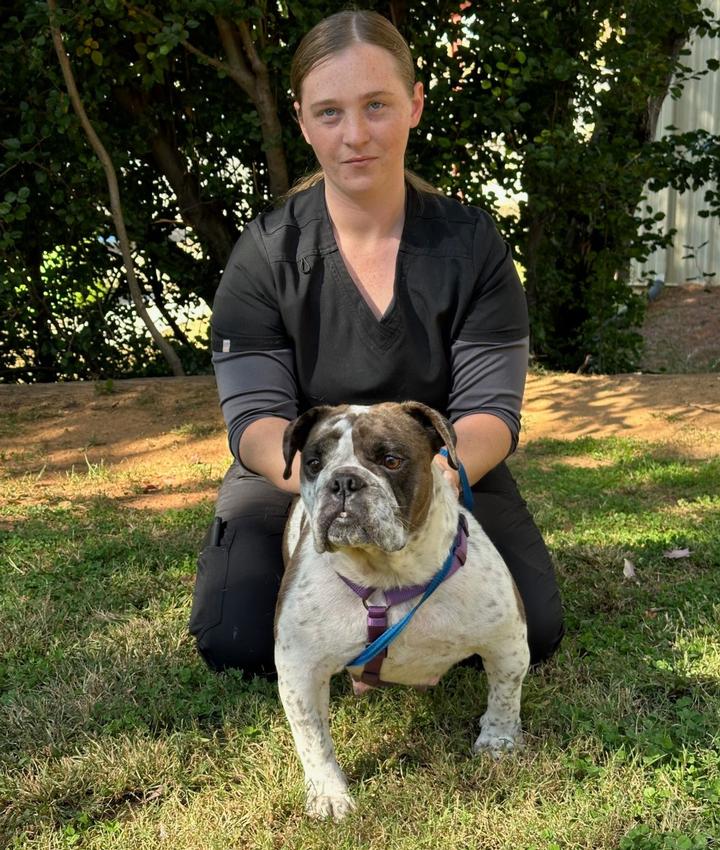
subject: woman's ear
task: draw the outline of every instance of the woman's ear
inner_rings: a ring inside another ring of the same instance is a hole
[[[411,101],[411,109],[410,124],[413,128],[418,126],[423,111],[424,103],[424,88],[422,82],[415,82],[413,89],[413,93]]]
[[[297,100],[293,104],[295,111],[297,120],[304,138],[307,143],[310,144],[306,131],[303,119],[301,105]]]

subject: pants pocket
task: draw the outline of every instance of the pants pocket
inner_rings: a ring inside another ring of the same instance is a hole
[[[222,545],[207,544],[200,553],[189,623],[189,632],[200,640],[208,630],[220,624],[222,619],[223,605],[228,576],[229,550],[233,535],[225,533]]]

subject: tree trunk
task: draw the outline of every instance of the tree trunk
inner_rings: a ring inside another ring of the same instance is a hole
[[[183,345],[190,347],[190,343],[186,335],[177,323],[165,305],[163,297],[163,287],[160,273],[153,266],[146,262],[147,278],[151,288],[156,306],[159,311],[171,329],[176,339]]]
[[[224,68],[232,79],[248,96],[256,107],[260,120],[261,133],[268,166],[268,173],[271,195],[276,198],[286,193],[290,187],[282,136],[282,127],[278,116],[277,103],[270,82],[267,65],[261,59],[246,21],[239,21],[237,25],[218,15],[215,20],[219,35],[228,61]]]
[[[118,102],[132,117],[147,121],[151,133],[149,141],[154,161],[171,186],[175,194],[183,221],[197,233],[198,237],[206,246],[220,270],[224,268],[238,235],[231,222],[222,215],[221,208],[217,202],[203,198],[198,175],[187,170],[185,158],[177,147],[171,129],[166,122],[154,120],[152,106],[156,101],[143,93],[134,91],[129,88],[116,88],[113,93]]]
[[[47,0],[49,9],[50,25],[54,45],[71,102],[90,144],[101,162],[106,175],[113,219],[121,249],[128,285],[135,308],[167,362],[174,376],[185,375],[179,358],[171,344],[163,337],[145,308],[140,287],[138,284],[123,215],[116,172],[110,156],[95,131],[84,109],[64,45],[57,20],[57,0]]]

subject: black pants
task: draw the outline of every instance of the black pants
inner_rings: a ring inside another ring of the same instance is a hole
[[[275,605],[283,570],[281,547],[283,532],[292,497],[263,478],[234,463],[225,476],[216,505],[216,518],[223,520],[209,531],[200,555],[189,630],[196,637],[199,651],[210,667],[216,670],[239,667],[248,675],[274,676],[273,625]],[[507,467],[503,462],[473,486],[474,514],[506,562],[514,578],[526,609],[531,663],[542,661],[555,651],[563,635],[563,618],[561,602],[549,553]]]

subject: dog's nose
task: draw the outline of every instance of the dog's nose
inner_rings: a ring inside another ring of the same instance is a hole
[[[366,486],[364,481],[356,474],[350,471],[337,470],[330,482],[330,490],[335,495],[343,497],[360,490]]]

